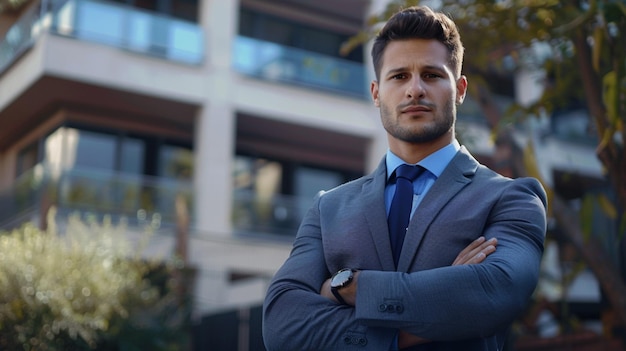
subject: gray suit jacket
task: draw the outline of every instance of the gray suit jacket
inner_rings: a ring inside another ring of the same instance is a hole
[[[290,256],[276,274],[269,287],[264,305],[263,334],[267,350],[389,350],[399,328],[433,341],[412,350],[501,350],[506,331],[514,319],[525,307],[537,283],[546,227],[546,195],[539,182],[531,178],[510,179],[501,176],[478,163],[463,147],[434,184],[414,213],[407,232],[398,267],[394,267],[387,225],[384,196],[386,169],[384,159],[373,173],[320,194],[304,218],[296,237]],[[319,295],[320,287],[331,274],[344,267],[360,269],[356,307],[339,305]],[[497,250],[479,265],[451,266],[458,253],[480,235],[498,238]]]

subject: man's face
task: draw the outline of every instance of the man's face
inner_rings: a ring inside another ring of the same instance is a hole
[[[389,136],[390,143],[433,144],[447,145],[454,136],[454,124],[456,116],[456,105],[461,103],[465,95],[467,83],[465,76],[455,79],[453,69],[449,64],[447,47],[435,40],[415,39],[391,41],[387,46],[383,55],[379,81],[372,82],[371,91],[375,104],[379,108],[383,125]]]

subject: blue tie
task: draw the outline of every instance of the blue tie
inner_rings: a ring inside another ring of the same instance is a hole
[[[413,182],[423,171],[422,166],[412,166],[404,164],[395,169],[396,183],[396,190],[391,205],[388,217],[388,222],[391,245],[395,263],[397,267],[404,239],[409,222],[412,207],[413,197]]]

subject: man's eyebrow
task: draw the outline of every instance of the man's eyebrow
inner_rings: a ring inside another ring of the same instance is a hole
[[[450,70],[444,65],[428,65],[424,66],[424,69],[428,71],[436,71],[440,72],[445,73],[447,74]]]
[[[448,73],[449,69],[447,69],[445,65],[427,65],[422,67],[422,70],[429,71],[436,71],[444,73]],[[401,67],[393,68],[385,72],[385,76],[393,75],[396,74],[408,71],[409,69],[408,67],[404,66]]]
[[[402,73],[400,72],[405,72],[409,69],[406,67],[398,67],[389,70],[385,72],[385,76],[388,76],[393,74]]]

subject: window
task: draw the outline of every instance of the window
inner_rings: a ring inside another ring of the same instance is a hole
[[[189,180],[192,178],[193,170],[193,153],[191,149],[179,146],[163,144],[159,149],[158,171],[157,175],[163,177],[184,180]]]
[[[237,155],[233,168],[234,194],[233,224],[235,228],[239,230],[277,234],[294,235],[301,220],[311,204],[314,197],[320,190],[327,190],[339,185],[349,179],[350,175],[344,172],[301,165],[297,163],[243,155]]]
[[[279,161],[242,155],[238,155],[235,160],[233,180],[236,190],[247,190],[264,196],[279,195],[289,195],[311,199],[321,190],[328,190],[355,177],[352,173],[300,165],[294,162]]]
[[[74,158],[73,166],[77,168],[87,168],[102,171],[115,171],[116,141],[115,136],[99,133],[75,129],[68,129],[67,138],[67,147],[66,151],[70,156]]]
[[[277,17],[245,9],[242,9],[240,13],[239,30],[240,35],[318,53],[362,63],[363,63],[363,50],[353,50],[345,57],[340,55],[340,49],[342,44],[350,38],[350,35],[336,33],[320,28],[305,25]]]
[[[136,138],[127,138],[122,138],[121,142],[120,161],[119,170],[124,173],[139,175],[144,173],[145,145],[143,140]]]
[[[19,152],[17,157],[16,172],[16,176],[18,177],[34,167],[38,163],[40,162],[39,149],[39,144],[40,143],[36,142],[31,144]]]
[[[597,142],[597,134],[588,112],[587,110],[581,107],[572,106],[574,107],[559,109],[554,112],[550,120],[553,133],[559,138],[573,141],[584,142],[592,144]]]
[[[299,167],[295,169],[294,180],[294,191],[298,196],[297,200],[299,203],[297,207],[300,211],[300,217],[304,216],[307,209],[315,195],[322,190],[329,190],[345,182],[347,178],[338,172],[308,167]]]
[[[197,22],[198,12],[198,0],[111,0],[111,1],[142,9],[167,15],[192,22]]]
[[[56,169],[64,169],[79,168],[102,172],[118,172],[128,175],[149,175],[182,180],[191,180],[193,170],[193,150],[189,147],[173,144],[155,137],[135,135],[112,131],[108,133],[71,127],[61,127],[49,135],[45,140],[45,162]],[[32,168],[37,157],[37,149],[34,145],[22,151],[23,155],[18,161],[18,169],[21,173],[28,168]]]

